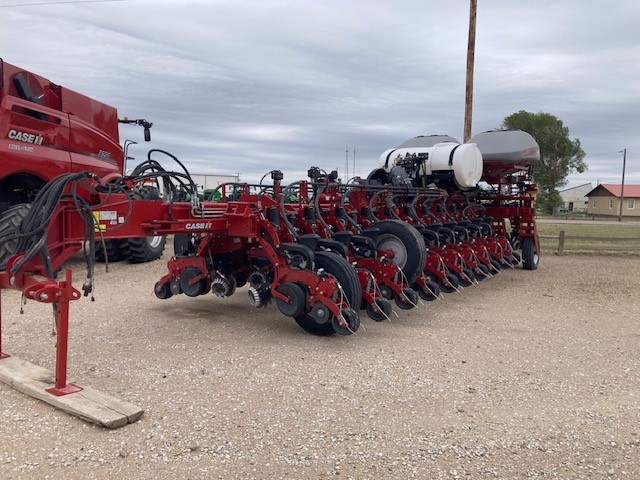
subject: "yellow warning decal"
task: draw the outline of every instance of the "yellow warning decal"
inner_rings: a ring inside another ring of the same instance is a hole
[[[106,225],[103,225],[98,222],[100,222],[100,218],[101,216],[99,211],[94,211],[93,214],[94,231],[97,232],[104,232],[106,229]]]

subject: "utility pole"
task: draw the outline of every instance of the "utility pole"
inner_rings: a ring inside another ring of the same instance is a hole
[[[344,180],[345,182],[348,181],[349,175],[349,158],[348,145],[345,150],[346,155],[345,166],[345,176]]]
[[[352,176],[355,177],[356,175],[356,148],[354,145],[353,156],[353,163]]]
[[[472,115],[473,93],[474,60],[475,52],[476,22],[477,0],[470,0],[470,14],[469,25],[468,48],[467,58],[466,79],[465,115],[464,124],[464,143],[471,137]]]
[[[624,184],[625,180],[626,160],[626,156],[627,150],[626,147],[623,151],[623,161],[622,178],[621,189],[620,204],[618,221],[622,221],[622,214],[624,199]]]

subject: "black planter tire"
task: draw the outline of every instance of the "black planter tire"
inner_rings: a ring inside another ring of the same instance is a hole
[[[17,204],[4,211],[0,216],[0,232],[2,236],[7,235],[11,235],[21,223],[31,209],[31,204]],[[0,244],[0,270],[4,270],[7,260],[14,254],[17,247],[18,241],[17,239],[11,239]]]
[[[429,280],[425,282],[427,289],[425,292],[425,289],[420,287],[418,284],[414,284],[413,288],[417,291],[421,299],[427,301],[433,301],[438,299],[440,295],[440,288],[436,282]]]
[[[157,259],[162,256],[166,242],[166,236],[149,236],[151,237],[135,238],[121,241],[127,243],[127,245],[121,245],[122,250],[128,249],[128,255],[130,263],[146,263]],[[160,200],[161,198],[157,189],[150,186],[142,186],[133,190],[129,196],[134,200]]]
[[[513,251],[515,252],[512,252],[512,255],[515,262],[515,266],[521,263],[522,259],[521,255],[517,252]]]
[[[473,280],[475,279],[475,275],[472,270],[468,268],[464,268],[460,276],[459,277],[459,281],[460,285],[465,286],[469,286],[473,284]]]
[[[362,294],[356,271],[348,261],[339,255],[329,252],[316,251],[315,254],[315,264],[317,269],[321,268],[328,273],[334,276],[343,289],[345,297],[351,308],[356,312],[360,310]],[[324,323],[318,323],[310,314],[306,313],[294,317],[299,326],[308,332],[315,335],[324,336],[333,334],[335,331],[331,321]]]
[[[376,312],[371,304],[366,304],[366,311],[368,316],[372,319],[377,322],[388,320],[390,315],[391,315],[392,309],[391,303],[385,298],[381,297],[377,297],[375,301],[377,308],[381,311]]]
[[[412,226],[401,221],[389,219],[377,222],[371,226],[382,231],[378,238],[376,247],[379,249],[388,249],[393,250],[395,254],[394,263],[400,267],[407,279],[409,285],[413,284],[422,272],[426,263],[426,247],[424,239],[418,231]]]
[[[165,282],[161,287],[158,281],[154,288],[154,292],[157,298],[162,299],[167,299],[173,296],[173,292],[171,291],[170,284],[169,282]]]
[[[502,266],[499,261],[495,260],[496,259],[491,259],[490,264],[491,262],[492,268],[491,267],[492,273],[498,273],[502,268]]]
[[[393,300],[395,297],[395,293],[389,286],[382,284],[379,287],[380,293],[382,297],[388,300]]]
[[[438,284],[442,292],[447,293],[451,293],[456,291],[459,286],[459,282],[457,276],[448,272],[446,275],[446,280],[439,280]]]
[[[404,288],[403,293],[407,300],[405,300],[398,296],[395,298],[395,302],[398,307],[403,310],[408,310],[413,308],[417,306],[418,298],[418,293],[411,288]]]
[[[526,270],[535,270],[538,268],[539,260],[539,255],[535,251],[535,244],[533,238],[526,238],[522,240],[522,256],[523,268]]]
[[[351,308],[346,308],[342,310],[342,314],[344,319],[347,323],[347,327],[340,325],[337,318],[335,316],[332,320],[332,326],[335,332],[341,335],[349,335],[355,333],[359,328],[360,324],[360,320],[359,316],[357,312]]]
[[[489,268],[484,264],[478,264],[478,269],[481,273],[476,273],[476,278],[480,281],[485,280],[483,279],[489,278],[490,274]]]

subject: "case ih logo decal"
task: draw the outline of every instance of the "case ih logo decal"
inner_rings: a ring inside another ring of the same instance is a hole
[[[199,223],[188,223],[185,225],[185,229],[190,230],[201,230],[210,229],[212,225],[212,223],[206,222],[203,222]]]
[[[43,139],[42,135],[29,134],[29,133],[17,131],[12,129],[8,134],[8,138],[12,140],[22,141],[28,143],[36,145],[42,145]]]

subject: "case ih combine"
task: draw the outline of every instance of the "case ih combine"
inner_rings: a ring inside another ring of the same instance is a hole
[[[145,140],[149,140],[151,123],[144,120],[119,119],[115,108],[64,87],[57,85],[42,77],[4,62],[0,59],[0,193],[0,214],[11,207],[20,209],[23,204],[31,203],[46,183],[64,173],[76,173],[89,170],[107,182],[122,176],[125,171],[125,155],[119,143],[118,123],[135,124],[145,127]],[[108,259],[112,261],[127,259],[135,263],[146,262],[161,257],[165,243],[165,237],[157,237],[110,240],[105,243]],[[130,192],[131,198],[160,197],[151,188]],[[99,260],[104,260],[104,250],[99,250],[97,254]]]
[[[154,289],[157,298],[168,299],[175,295],[228,297],[243,287],[251,305],[260,308],[274,302],[284,315],[292,318],[305,330],[315,335],[350,334],[358,330],[362,310],[376,322],[390,318],[393,308],[410,309],[425,301],[434,300],[498,274],[503,269],[521,266],[529,270],[537,268],[539,249],[534,219],[534,186],[530,179],[531,166],[540,156],[535,140],[524,132],[490,132],[477,135],[464,145],[446,136],[417,137],[384,153],[369,177],[340,182],[336,173],[310,167],[308,178],[284,185],[281,171],[271,170],[268,182],[221,185],[219,202],[201,202],[187,171],[167,172],[153,157],[167,152],[152,150],[147,161],[127,177],[113,171],[113,158],[120,162],[115,110],[5,64],[2,106],[2,156],[26,152],[59,169],[61,174],[40,188],[32,203],[9,208],[0,218],[0,288],[20,289],[26,299],[53,304],[59,331],[65,335],[70,302],[82,296],[72,285],[70,270],[60,282],[54,275],[72,255],[82,249],[87,262],[87,276],[82,287],[85,297],[92,292],[94,260],[106,242],[175,234],[175,254]],[[56,394],[70,393],[73,388],[66,384],[66,338],[59,338]],[[166,198],[153,197],[145,185],[151,178],[163,184]],[[21,77],[29,85],[40,84],[43,93],[20,94]],[[90,171],[68,171],[68,158],[80,165],[91,165]],[[190,201],[178,201],[177,192],[188,192]]]

